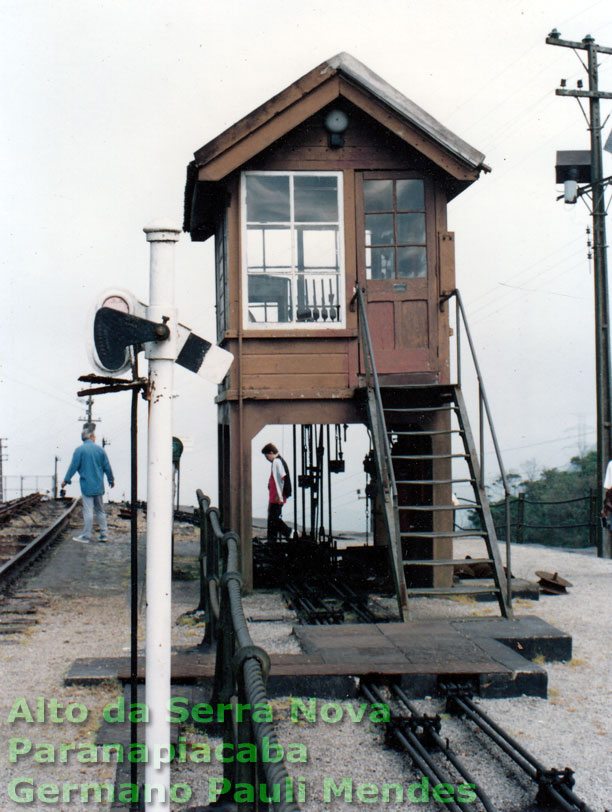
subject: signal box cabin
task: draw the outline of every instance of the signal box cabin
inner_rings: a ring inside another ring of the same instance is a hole
[[[343,53],[318,66],[197,151],[188,168],[184,228],[195,242],[215,238],[218,343],[235,355],[235,361],[218,394],[220,506],[224,528],[238,531],[242,544],[242,566],[246,586],[252,586],[251,440],[268,424],[314,425],[365,423],[373,435],[380,520],[375,543],[388,545],[401,607],[407,589],[439,587],[452,582],[452,539],[453,523],[449,420],[443,397],[449,398],[449,319],[445,299],[455,286],[453,234],[447,231],[446,203],[475,181],[484,167],[483,156],[347,53]],[[376,415],[375,366],[383,415]]]

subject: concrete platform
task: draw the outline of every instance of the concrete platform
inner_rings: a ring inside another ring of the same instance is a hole
[[[356,624],[337,626],[295,626],[294,631],[305,651],[300,654],[271,654],[272,668],[267,684],[270,697],[289,695],[347,697],[356,695],[356,678],[381,677],[386,680],[399,682],[411,697],[439,694],[439,684],[451,681],[471,684],[475,692],[484,697],[510,697],[524,694],[542,697],[547,696],[547,675],[542,667],[529,660],[540,655],[547,661],[571,660],[572,638],[536,617],[525,617],[515,621],[500,619],[443,620],[382,624]],[[65,679],[65,684],[94,684],[102,680],[115,679],[125,682],[130,680],[130,661],[126,658],[81,658],[73,663]],[[214,675],[214,652],[195,648],[175,653],[172,658],[172,683],[186,685],[195,683],[205,688],[211,688]],[[140,657],[138,671],[140,681],[144,678],[144,660]]]

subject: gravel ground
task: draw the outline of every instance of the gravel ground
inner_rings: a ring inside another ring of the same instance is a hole
[[[549,676],[549,699],[523,697],[504,700],[477,700],[483,709],[547,767],[572,768],[576,773],[575,793],[596,812],[612,810],[612,718],[608,706],[612,686],[609,619],[612,602],[612,561],[604,561],[593,556],[530,545],[513,548],[513,573],[517,577],[535,581],[534,570],[556,571],[574,584],[565,596],[542,596],[539,601],[515,600],[515,610],[518,615],[536,615],[573,635],[573,659],[568,663],[553,663],[546,665]],[[298,742],[306,746],[307,762],[288,765],[291,776],[305,778],[306,800],[300,807],[310,811],[362,808],[377,812],[410,808],[428,811],[443,808],[442,803],[420,802],[420,791],[410,800],[407,787],[421,779],[404,757],[382,746],[385,726],[366,719],[358,724],[345,717],[337,724],[290,721],[290,698],[273,701],[278,737],[285,749]],[[462,722],[443,716],[443,731],[476,780],[483,783],[498,812],[527,812],[534,807],[534,785],[504,756],[492,749],[487,739]],[[175,808],[184,809],[207,802],[208,778],[220,774],[220,765],[180,765],[173,773],[173,781],[183,781],[193,788],[193,800]],[[415,608],[414,616],[483,615],[496,614],[495,605],[461,601],[421,600]],[[270,651],[296,651],[294,638],[286,637],[286,625],[251,623],[251,633],[256,642]],[[263,615],[283,610],[275,595],[258,595],[245,598],[245,615],[253,614],[256,606]],[[332,795],[326,802],[323,791],[325,779],[339,785],[346,778],[352,779],[352,802]],[[390,801],[381,800],[383,783],[400,782],[405,791],[403,803],[391,792]],[[358,800],[357,785],[368,782],[381,788],[377,801],[373,793],[368,799]],[[441,703],[436,701],[415,702],[424,712],[443,711]],[[203,741],[202,735],[187,731],[188,741]],[[472,551],[469,541],[461,553],[476,555],[477,541]],[[221,742],[211,736],[207,741],[211,747]]]
[[[39,623],[14,641],[0,640],[2,712],[0,722],[3,751],[0,756],[0,810],[56,809],[68,812],[109,809],[92,801],[13,803],[7,796],[7,783],[20,775],[34,780],[35,785],[113,781],[113,764],[81,763],[68,751],[66,764],[60,762],[59,743],[93,743],[104,705],[119,695],[116,683],[91,688],[63,687],[63,677],[76,656],[126,656],[129,650],[129,608],[125,584],[121,590],[98,590],[93,594],[58,595],[45,588],[50,603],[38,611]],[[612,583],[612,563],[585,555],[526,545],[513,550],[513,574],[533,580],[535,569],[557,571],[574,584],[566,596],[545,596],[539,601],[515,601],[517,614],[534,614],[574,635],[574,658],[570,663],[549,664],[549,699],[479,700],[484,709],[546,765],[576,770],[576,792],[596,812],[612,809],[612,716],[609,711],[610,678],[609,624]],[[406,795],[400,803],[391,792],[390,801],[358,798],[357,784],[399,783],[405,788],[420,779],[404,757],[381,746],[385,725],[368,720],[356,724],[345,716],[339,724],[291,722],[289,697],[272,702],[280,743],[297,754],[299,743],[306,752],[306,761],[289,765],[291,775],[304,777],[306,800],[300,808],[314,812],[366,807],[373,812],[413,808],[425,810],[445,808],[439,803],[426,803]],[[453,720],[445,717],[443,729],[476,778],[482,778],[499,812],[529,812],[535,792],[504,758],[483,772],[482,752],[489,746]],[[291,630],[291,615],[276,594],[265,593],[245,598],[245,608],[254,641],[271,652],[295,652],[300,650]],[[62,706],[79,701],[88,709],[87,719],[79,723],[49,721],[49,703],[45,721],[9,721],[9,712],[22,696],[35,717],[37,697],[55,698]],[[194,790],[190,802],[172,805],[178,811],[207,802],[208,777],[221,774],[221,764],[180,764],[173,770],[172,782],[185,782]],[[200,641],[203,627],[181,622],[181,616],[194,607],[194,588],[183,582],[175,590],[173,645],[192,645]],[[185,526],[178,535],[176,549],[182,566],[193,569],[196,548],[194,530]],[[323,798],[324,779],[340,784],[346,778],[352,780],[353,800]],[[444,605],[445,613],[465,614],[466,602],[421,601],[418,616]],[[13,764],[9,761],[9,738],[30,738],[33,750]],[[188,743],[219,743],[188,726],[180,731]],[[127,544],[126,525],[111,519],[116,544]],[[466,608],[477,614],[491,612],[491,606],[476,603]],[[36,743],[49,742],[56,748],[39,748],[39,763],[32,758]],[[257,622],[257,617],[284,616],[285,622]],[[424,701],[420,706],[432,710],[437,704]],[[32,577],[32,586],[39,589],[40,578]]]

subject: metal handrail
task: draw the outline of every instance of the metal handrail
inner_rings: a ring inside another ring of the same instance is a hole
[[[396,591],[400,616],[403,620],[408,620],[408,605],[401,550],[398,546],[400,537],[398,505],[398,495],[381,394],[378,378],[362,289],[358,286],[354,292],[358,303],[358,316],[360,343],[364,359],[366,384],[374,393],[375,409],[371,409],[372,430],[375,435],[374,445],[378,472],[382,486],[391,503],[391,516],[387,505],[385,509],[385,516],[389,537],[389,552]]]
[[[388,437],[380,388],[374,358],[373,348],[366,313],[362,289],[357,286],[356,293],[359,309],[359,328],[361,335],[366,378],[367,383],[371,382],[375,394],[376,406],[376,417],[379,424],[379,429],[384,437]],[[385,459],[385,468],[387,469],[388,481],[387,485],[393,498],[394,505],[397,505],[397,489],[394,474],[391,455],[388,443],[384,443],[382,448]]]
[[[196,493],[200,512],[201,554],[206,566],[201,568],[207,580],[208,589],[204,590],[207,629],[204,642],[212,642],[213,638],[217,638],[217,649],[212,703],[218,705],[230,703],[236,696],[240,707],[252,709],[236,721],[224,714],[223,727],[223,741],[234,744],[255,743],[260,756],[263,745],[279,747],[273,724],[271,707],[266,692],[266,680],[270,667],[270,660],[266,651],[255,645],[250,635],[244,614],[241,596],[242,577],[239,571],[239,537],[233,532],[223,533],[217,508],[211,507],[209,498],[198,489]],[[230,788],[243,781],[256,789],[262,771],[268,788],[278,789],[280,800],[271,800],[269,805],[259,801],[259,791],[255,791],[255,799],[247,808],[254,811],[271,808],[275,812],[299,812],[300,808],[292,798],[293,787],[283,759],[277,762],[262,761],[245,763],[224,760],[224,776]],[[253,718],[253,710],[266,717],[265,721]],[[263,707],[269,709],[268,715],[262,712]]]
[[[479,466],[481,487],[484,488],[484,439],[485,417],[492,440],[504,490],[505,498],[506,556],[507,578],[507,602],[510,607],[512,602],[511,585],[511,526],[510,503],[511,493],[504,466],[494,426],[490,408],[479,363],[477,357],[462,298],[458,289],[454,289],[451,293],[444,297],[443,302],[455,296],[456,308],[456,356],[457,386],[461,386],[462,378],[461,355],[461,322],[464,327],[478,384],[479,394],[479,423],[480,453]]]

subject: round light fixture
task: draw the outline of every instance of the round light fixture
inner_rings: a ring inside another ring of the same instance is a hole
[[[325,120],[325,126],[329,133],[339,134],[345,132],[348,126],[348,117],[345,112],[339,109],[333,109],[327,113]]]

